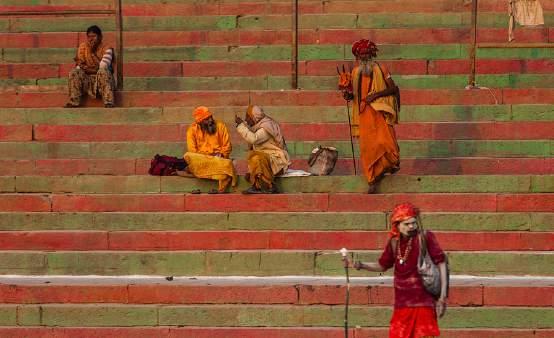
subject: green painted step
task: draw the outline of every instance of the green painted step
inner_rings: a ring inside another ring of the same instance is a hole
[[[394,28],[469,28],[471,23],[471,16],[470,12],[462,13],[443,12],[431,13],[392,13],[346,13],[300,14],[299,19],[299,28],[304,29],[371,29]],[[275,15],[214,15],[192,16],[125,16],[122,21],[126,31],[225,31],[238,29],[243,30],[291,30],[290,16],[292,16],[288,13]],[[97,24],[105,31],[115,31],[115,19],[108,17],[95,18],[90,16],[79,17],[38,17],[0,18],[0,32],[76,32],[83,31],[90,25]],[[478,26],[485,28],[507,28],[507,19],[505,13],[480,13],[478,17]],[[544,17],[546,26],[554,24],[554,13],[546,11]]]
[[[182,156],[186,148],[186,142],[78,142],[49,143],[35,142],[0,142],[0,151],[4,159],[41,159],[70,158],[74,159],[91,158],[99,159],[104,158],[151,158],[156,154],[166,154],[174,156]],[[462,140],[440,141],[425,141],[400,141],[399,145],[404,158],[443,158],[466,157],[550,157],[554,155],[554,140],[504,141],[489,140],[485,141]],[[322,142],[299,141],[288,143],[289,154],[294,158],[307,158],[313,149]],[[351,143],[344,141],[335,141],[327,144],[336,147],[342,157],[349,157],[351,153]],[[232,158],[244,158],[248,148],[242,143],[234,146]],[[356,154],[359,149],[355,148]]]
[[[165,252],[146,251],[136,252],[117,251],[79,252],[70,251],[58,252],[18,251],[2,251],[0,257],[0,274],[37,275],[162,275],[189,276],[193,275],[218,276],[267,276],[290,275],[315,276],[341,276],[344,271],[339,253],[316,251],[199,251],[185,252],[181,251]],[[535,275],[554,276],[554,252],[488,252],[448,252],[452,274],[489,275]],[[354,254],[354,260],[373,261],[381,254],[377,251],[361,251]],[[356,276],[367,275],[360,272],[352,272]]]
[[[259,46],[196,46],[148,47],[129,47],[124,50],[126,61],[206,61],[210,60],[245,61],[285,61],[291,59],[291,45],[261,45]],[[468,49],[466,45],[456,44],[445,44],[435,45],[379,45],[379,57],[383,59],[395,60],[408,59],[422,59],[429,60],[466,58],[468,54]],[[2,62],[11,63],[40,63],[46,60],[50,63],[66,63],[72,60],[75,54],[75,48],[3,48]],[[300,45],[298,54],[299,60],[353,60],[350,50],[351,45]]]
[[[129,77],[125,79],[124,89],[131,91],[173,91],[212,90],[274,90],[290,88],[291,84],[290,76],[258,76],[254,77],[246,76],[230,77]],[[554,74],[503,74],[501,75],[478,75],[476,80],[479,85],[495,88],[554,88]],[[393,78],[396,84],[403,89],[457,89],[464,88],[467,84],[468,79],[467,75],[398,75]],[[337,88],[337,76],[299,76],[299,88],[311,90],[332,90]],[[52,86],[57,85],[67,85],[67,78],[31,79],[0,79],[0,87],[14,87],[28,85]]]
[[[317,305],[305,306],[283,305],[149,305],[142,306],[130,305],[73,305],[1,305],[0,310],[1,317],[0,326],[44,326],[48,327],[91,326],[95,327],[114,326],[128,327],[137,326],[162,326],[251,327],[256,326],[289,327],[313,326],[322,327],[339,327],[343,325],[344,305],[327,306]],[[475,307],[459,308],[453,307],[448,309],[448,315],[439,321],[441,328],[504,328],[523,329],[552,328],[554,320],[554,308],[502,307],[489,307],[483,308]],[[349,308],[349,322],[350,326],[371,327],[388,327],[392,309],[388,306],[364,306],[354,305]]]
[[[82,108],[69,110],[62,108],[0,108],[0,120],[2,125],[17,124],[87,125],[106,124],[157,124],[190,123],[192,119],[191,114],[195,107],[165,107],[161,108],[114,108],[109,110],[94,108]],[[554,105],[538,105],[483,105],[461,106],[402,106],[400,117],[401,122],[436,122],[473,121],[477,122],[490,121],[554,121]],[[280,122],[285,123],[343,123],[347,121],[345,106],[264,106],[265,111]],[[210,107],[216,118],[231,124],[236,113],[243,113],[246,107],[232,107]]]
[[[127,193],[174,193],[189,192],[198,188],[206,192],[210,189],[216,187],[215,181],[178,177],[81,175],[79,176],[22,176],[14,177],[0,176],[0,192],[9,193],[82,193],[99,194],[112,193],[116,194]],[[537,193],[554,191],[554,175],[449,175],[441,176],[437,175],[421,176],[401,175],[385,176],[377,192],[386,193]],[[277,185],[280,191],[291,193],[365,193],[367,189],[367,182],[364,176],[314,176],[306,177],[277,178]],[[246,190],[250,185],[247,181],[241,178],[237,190]]]
[[[126,62],[149,61],[153,62],[172,61],[215,61],[219,60],[236,61],[287,61],[291,59],[291,45],[261,45],[259,46],[201,46],[143,47],[129,47],[124,50]],[[415,59],[430,60],[463,59],[468,57],[468,46],[459,44],[421,45],[410,44],[394,45],[379,45],[379,58],[386,60],[411,60]],[[75,55],[75,48],[2,48],[2,62],[7,63],[42,63],[46,61],[50,63],[69,63]],[[477,58],[502,59],[554,59],[554,48],[478,48],[477,53]],[[306,60],[353,60],[349,45],[299,45],[299,61]]]
[[[45,213],[4,212],[0,214],[0,231],[76,230],[143,231],[169,231],[252,230],[256,231],[267,230],[296,230],[300,231],[311,230],[386,230],[389,216],[386,212],[379,213],[349,212],[301,212],[258,213],[238,212],[231,213],[219,212],[203,213],[189,212],[177,213],[135,212],[131,213],[121,212]],[[422,221],[426,228],[445,231],[554,231],[554,213],[527,213],[523,212],[501,213],[468,213],[422,213]]]

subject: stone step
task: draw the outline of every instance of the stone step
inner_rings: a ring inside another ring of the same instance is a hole
[[[23,141],[19,142],[0,142],[0,152],[5,160],[84,159],[144,159],[153,158],[155,154],[164,154],[181,157],[186,150],[186,142],[155,142],[151,141],[141,142],[137,141],[121,142],[35,142]],[[401,154],[406,154],[404,157],[414,159],[477,157],[507,158],[505,157],[546,158],[552,157],[554,149],[551,149],[552,140],[427,140],[399,141]],[[291,141],[287,143],[290,156],[294,159],[307,159],[313,149],[323,143],[316,141]],[[336,147],[341,157],[346,158],[351,158],[351,144],[347,141],[333,141],[332,143],[326,142],[323,145]],[[238,144],[233,149],[232,158],[242,159],[246,156],[247,148],[246,144]],[[354,151],[358,156],[358,147],[354,147]]]
[[[183,276],[288,276],[292,275],[305,276],[343,276],[344,270],[340,254],[336,249],[332,251],[316,250],[234,250],[216,251],[210,250],[188,251],[15,251],[0,251],[0,274],[9,275],[96,275],[109,276],[132,275]],[[554,276],[554,252],[547,251],[448,251],[451,274],[464,274],[486,276],[527,275]],[[353,253],[354,260],[373,261],[379,258],[382,251],[358,250]],[[351,276],[368,276],[362,272],[352,271]]]
[[[184,118],[177,124],[108,124],[86,125],[16,124],[0,125],[0,141],[77,142],[117,142],[136,141],[177,142],[186,140],[186,134],[190,124]],[[461,122],[449,123],[445,122],[435,123],[409,122],[395,126],[395,130],[398,140],[508,140],[541,140],[554,139],[554,121],[519,122]],[[325,142],[349,140],[349,125],[345,123],[288,123],[280,119],[279,123],[288,142],[295,141],[318,141]],[[228,127],[232,144],[244,143],[242,137],[238,134],[230,121],[225,121]]]
[[[236,61],[291,61],[291,44],[246,46],[220,45],[215,46],[193,45],[180,45],[172,46],[128,47],[124,48],[124,57],[126,62],[202,61],[217,61],[221,60]],[[465,44],[379,44],[379,58],[385,60],[453,60],[469,58],[469,46]],[[6,63],[43,63],[46,59],[50,63],[64,64],[71,61],[75,53],[75,47],[71,48],[3,48],[1,62]],[[316,60],[341,60],[342,62],[353,61],[350,42],[346,43],[323,44],[300,44],[298,50],[298,57],[299,61]],[[532,44],[525,48],[512,48],[508,47],[490,48],[477,48],[477,58],[484,59],[551,59],[554,55],[554,48],[536,48]]]
[[[81,304],[121,303],[126,304],[257,304],[336,305],[345,304],[345,277],[242,277],[175,277],[169,281],[162,277],[129,277],[29,276],[17,276],[15,277],[0,277],[0,293],[5,304],[56,304],[60,303]],[[512,306],[523,307],[547,307],[553,305],[552,299],[543,296],[554,291],[554,282],[551,277],[476,277],[452,275],[448,302],[450,307],[466,306],[471,307]],[[388,277],[353,277],[350,282],[350,304],[376,306],[393,304],[392,278]],[[512,297],[504,297],[507,292]]]
[[[284,9],[277,13],[265,13],[251,14],[240,8],[243,6],[237,6],[223,15],[198,15],[194,13],[164,15],[146,16],[123,15],[123,28],[128,31],[194,31],[207,30],[216,31],[249,30],[282,29],[291,30],[291,9]],[[352,9],[348,9],[342,13],[333,12],[319,13],[311,13],[301,12],[298,19],[300,29],[335,28],[350,29],[411,28],[469,28],[471,23],[471,15],[469,7],[467,12],[416,12],[396,11],[375,13],[366,11],[356,12]],[[82,32],[83,28],[95,24],[99,25],[104,31],[115,31],[115,21],[113,17],[107,16],[96,17],[90,14],[79,16],[17,16],[0,18],[0,32],[20,33],[29,32]],[[481,12],[478,16],[478,26],[488,28],[507,28],[507,12]],[[545,27],[551,27],[554,20],[554,8],[547,8],[544,12]]]
[[[225,250],[331,250],[341,247],[346,247],[352,250],[368,250],[383,249],[388,237],[388,231],[247,231],[109,231],[90,231],[31,231],[1,232],[0,243],[0,250],[81,251],[170,251]],[[461,250],[466,251],[517,251],[521,253],[528,251],[554,251],[554,231],[546,233],[535,232],[434,232],[444,250],[451,251]]]
[[[9,337],[44,337],[67,338],[80,337],[84,338],[109,337],[129,338],[146,337],[173,338],[187,336],[193,336],[197,338],[241,338],[245,337],[256,338],[309,338],[313,337],[326,338],[344,338],[344,329],[337,327],[333,328],[325,327],[239,327],[180,327],[176,326],[154,327],[92,327],[88,328],[82,327],[74,328],[52,327],[13,327],[0,327],[0,334]],[[554,330],[548,329],[519,329],[513,328],[501,329],[445,329],[441,327],[441,337],[452,338],[480,338],[501,337],[524,338],[548,338],[554,335]],[[359,328],[349,328],[349,336],[353,337],[376,338],[388,338],[388,328]]]
[[[0,108],[0,120],[3,126],[20,124],[47,125],[109,125],[114,124],[137,125],[176,124],[189,123],[194,106],[174,107],[163,107],[141,108],[137,107],[105,109],[101,108],[77,108],[73,109],[57,108]],[[459,122],[470,123],[487,122],[516,123],[539,122],[547,124],[554,121],[554,104],[506,104],[502,105],[435,105],[431,106],[411,105],[403,105],[400,114],[400,124],[395,128],[401,128],[404,123],[427,122]],[[281,123],[347,123],[346,106],[281,106],[265,105],[263,110]],[[216,119],[221,120],[228,124],[232,124],[236,114],[244,114],[247,106],[209,106],[214,113]]]
[[[439,44],[470,43],[470,25],[465,25],[460,27],[432,28],[421,27],[379,28],[340,28],[336,27],[300,28],[298,40],[302,44],[349,44],[363,36],[370,36],[379,44],[424,44],[435,43]],[[154,29],[150,31],[124,31],[123,35],[125,47],[185,45],[258,45],[289,44],[291,33],[290,28],[273,27],[254,29],[239,29],[220,31],[215,26],[211,29],[199,27],[199,30],[185,31],[161,31]],[[0,39],[4,48],[75,48],[78,44],[86,39],[83,27],[76,31],[22,32],[18,33],[0,32]],[[552,43],[552,28],[544,27],[518,28],[516,35],[519,42],[526,43]],[[508,35],[507,25],[500,28],[478,28],[477,43],[505,43]],[[113,46],[116,40],[115,32],[105,32],[103,36],[106,43]],[[323,16],[319,19],[327,18]]]
[[[398,174],[407,175],[550,175],[554,174],[554,158],[477,158],[409,159],[401,158],[401,168]],[[66,176],[85,175],[147,175],[151,163],[150,159],[61,159],[27,160],[0,160],[0,171],[7,176],[57,176],[62,175]],[[350,175],[354,173],[351,158],[339,158],[332,175]],[[309,167],[306,159],[292,159],[292,168],[309,171]],[[247,169],[246,159],[237,159],[235,164],[238,173],[246,173]]]
[[[150,91],[143,92],[137,91],[116,92],[116,105],[123,107],[175,107],[205,105],[209,103],[214,106],[244,106],[251,102],[264,106],[312,106],[316,105],[329,106],[344,106],[345,102],[338,90],[327,91],[321,90],[290,90],[258,91],[250,90],[246,91],[232,90],[226,91],[217,91],[162,92]],[[402,103],[408,105],[493,105],[546,104],[550,105],[554,103],[554,89],[548,88],[530,88],[522,89],[502,88],[498,89],[467,90],[463,89],[410,89],[402,90]],[[36,108],[63,107],[67,100],[67,94],[64,90],[43,91],[40,86],[18,91],[11,91],[0,92],[0,106],[6,108]],[[99,100],[95,100],[96,107],[102,104]]]
[[[199,188],[204,192],[217,187],[217,182],[192,178],[179,177],[141,176],[80,175],[76,176],[0,176],[0,193],[40,193],[101,194],[131,194],[186,193]],[[379,185],[378,193],[546,193],[554,191],[554,175],[430,175],[422,176],[400,175],[391,175],[385,177]],[[314,176],[302,177],[276,178],[278,190],[288,194],[305,193],[365,193],[367,189],[367,178],[360,176]],[[238,191],[247,189],[250,185],[243,177],[239,177]]]
[[[176,76],[150,77],[129,77],[124,79],[124,91],[165,91],[240,90],[275,90],[291,88],[291,76],[275,76],[271,75],[251,76],[247,72],[239,76],[204,76],[200,77],[188,76],[184,77]],[[477,83],[481,86],[497,88],[554,88],[554,72],[541,74],[506,74],[480,75],[476,76]],[[402,89],[462,89],[468,84],[468,74],[459,75],[399,75],[394,78],[395,83]],[[51,78],[5,79],[0,79],[0,88],[8,89],[29,86],[54,86],[67,87],[67,75],[61,77]],[[337,89],[337,74],[329,76],[309,76],[299,75],[298,80],[299,87],[306,90],[327,90],[331,91]]]
[[[134,81],[131,77],[212,77],[271,76],[275,77],[291,75],[291,61],[179,61],[157,62],[125,62],[124,67],[125,80]],[[395,79],[403,75],[428,75],[432,76],[461,74],[469,76],[471,63],[466,59],[454,59],[452,60],[380,60],[394,75]],[[498,79],[503,79],[514,73],[521,77],[525,75],[554,73],[554,63],[549,59],[477,59],[476,64],[477,78],[485,80],[490,77],[485,74],[504,74]],[[48,83],[54,79],[47,82],[40,80],[45,78],[66,78],[74,65],[69,63],[5,63],[0,66],[0,74],[6,79],[15,79],[24,80],[33,79]],[[298,74],[303,78],[310,76],[336,76],[336,66],[346,63],[340,59],[335,61],[305,60],[298,63]],[[346,66],[353,62],[347,61]]]
[[[277,212],[260,211],[256,212],[86,212],[0,212],[0,231],[75,231],[79,230],[98,231],[219,231],[223,233],[229,231],[384,231],[388,229],[388,210],[384,209],[372,212],[295,212],[291,211]],[[422,218],[424,227],[439,232],[508,232],[551,233],[554,229],[554,212],[526,212],[502,211],[476,212],[467,211],[453,212],[429,212],[425,209]]]
[[[257,196],[251,196],[240,194],[198,195],[181,193],[169,194],[74,194],[6,194],[0,194],[0,212],[7,212],[143,212],[303,212],[364,212],[390,210],[397,204],[412,200],[417,201],[418,207],[429,212],[552,212],[554,193],[515,194],[505,193],[410,193],[386,194],[330,193],[279,194],[267,195],[262,199]]]
[[[98,327],[173,326],[196,326],[219,327],[233,326],[240,327],[297,327],[301,326],[314,327],[331,327],[342,328],[344,319],[344,305],[331,306],[319,305],[305,306],[283,305],[182,305],[144,305],[140,306],[126,305],[57,305],[2,306],[1,311],[4,315],[3,323],[7,326],[17,326],[73,327],[77,326]],[[547,308],[476,307],[470,308],[450,308],[448,316],[440,321],[441,328],[450,329],[469,327],[479,329],[531,329],[547,328],[547,332],[552,333],[551,324],[554,310]],[[392,311],[389,306],[371,307],[355,305],[349,307],[350,313],[349,320],[351,327],[379,327],[383,329],[388,327]],[[185,328],[181,332],[187,332]]]
[[[172,1],[161,3],[157,3],[153,1],[139,1],[125,0],[123,4],[123,15],[130,16],[170,16],[179,15],[184,16],[193,14],[198,16],[203,15],[219,15],[232,14],[238,12],[245,14],[264,14],[289,13],[292,9],[290,4],[285,1],[274,1],[268,2],[252,0],[240,1],[204,1],[191,4]],[[421,13],[444,12],[470,12],[469,4],[461,1],[449,0],[422,0],[415,4],[410,1],[376,1],[368,2],[356,0],[352,1],[305,1],[299,4],[300,13],[348,13],[369,12],[374,13],[385,12],[417,12]],[[24,0],[11,4],[16,0],[5,0],[2,9],[13,11],[64,10],[95,9],[113,9],[112,4],[107,4],[105,0],[90,1],[84,5],[73,0],[61,1],[55,1],[56,5],[51,5],[52,1],[42,0]],[[483,0],[478,3],[479,12],[505,12],[505,4],[497,0]],[[547,11],[554,9],[549,3],[541,5]]]

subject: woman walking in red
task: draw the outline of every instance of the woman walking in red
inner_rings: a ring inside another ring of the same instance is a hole
[[[443,316],[446,310],[447,282],[446,256],[440,247],[433,233],[429,231],[423,231],[419,219],[419,210],[410,203],[404,203],[395,207],[392,213],[391,220],[392,228],[389,240],[378,262],[362,262],[358,261],[353,264],[353,268],[377,272],[382,272],[394,267],[394,312],[390,323],[389,338],[412,338],[435,337],[440,335],[437,318]],[[423,236],[424,243],[433,262],[439,267],[441,283],[440,295],[436,298],[425,289],[418,271],[418,258],[420,251],[421,240],[419,236]],[[351,262],[346,257],[344,261],[345,266],[352,267]]]

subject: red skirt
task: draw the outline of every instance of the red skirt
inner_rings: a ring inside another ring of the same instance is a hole
[[[429,336],[439,336],[440,334],[435,309],[431,307],[407,307],[405,308],[399,308],[394,310],[390,325],[389,338],[417,338]]]

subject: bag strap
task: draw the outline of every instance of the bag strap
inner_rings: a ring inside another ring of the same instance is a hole
[[[420,247],[420,254],[423,258],[427,253],[427,249],[426,236],[427,235],[426,230],[424,230],[418,234]]]

